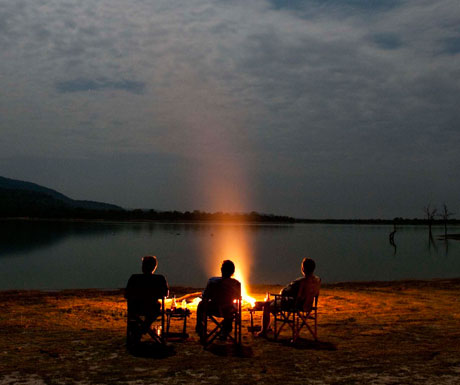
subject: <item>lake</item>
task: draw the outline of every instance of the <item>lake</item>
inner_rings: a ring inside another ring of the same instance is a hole
[[[301,259],[307,255],[317,262],[317,274],[326,282],[445,278],[460,277],[460,241],[451,240],[447,242],[435,239],[444,232],[443,227],[434,227],[434,242],[429,242],[426,226],[399,226],[394,238],[397,250],[389,243],[389,234],[394,228],[388,225],[270,224],[172,223],[48,222],[44,221],[2,221],[0,225],[0,290],[11,289],[123,288],[131,274],[140,271],[140,257],[144,255],[156,255],[159,260],[158,273],[165,275],[171,285],[203,287],[209,275],[217,273],[219,264],[224,259],[232,259],[252,284],[277,283],[284,284],[299,276]],[[450,233],[460,233],[460,227],[454,225],[448,229]]]

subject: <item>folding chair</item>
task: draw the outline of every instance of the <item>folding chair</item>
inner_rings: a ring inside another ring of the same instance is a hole
[[[304,327],[310,332],[316,342],[318,340],[317,329],[317,316],[318,294],[314,298],[311,306],[306,306],[302,305],[298,306],[295,305],[295,299],[292,297],[288,297],[277,294],[273,294],[274,298],[274,308],[273,312],[274,316],[274,339],[277,340],[284,327],[287,326],[292,330],[292,343],[296,343],[302,329]],[[309,324],[313,322],[313,326]]]
[[[157,321],[158,317],[152,320],[151,316],[149,317],[148,313],[139,302],[128,299],[127,331],[127,342],[128,348],[139,344],[143,335],[148,334],[152,339],[156,343],[163,345],[165,344],[165,313],[164,308],[165,302],[163,297],[161,301],[160,318],[160,325],[156,327],[156,330],[152,328],[153,323]]]
[[[227,331],[224,326],[224,312],[222,308],[218,308],[216,309],[210,301],[203,301],[203,322],[200,343],[206,348],[211,345],[216,338],[220,336],[231,341],[236,345],[241,345],[241,297],[234,301],[234,309],[231,313],[232,321],[232,331]],[[208,332],[208,318],[210,321],[210,329]]]

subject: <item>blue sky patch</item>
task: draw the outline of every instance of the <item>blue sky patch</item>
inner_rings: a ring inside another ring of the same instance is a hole
[[[444,52],[451,54],[456,54],[460,53],[460,37],[451,37],[453,38],[448,38],[444,40],[443,44],[444,50]]]
[[[382,34],[378,34],[374,35],[372,39],[375,44],[380,48],[382,49],[389,50],[398,49],[402,44],[400,37],[395,34],[389,33],[384,33]]]
[[[270,0],[275,9],[287,9],[298,10],[310,7],[320,7],[324,8],[328,7],[333,8],[345,8],[372,11],[378,11],[391,9],[400,5],[402,1],[400,0]]]
[[[145,83],[129,80],[114,81],[105,79],[83,79],[81,78],[72,80],[59,82],[55,85],[58,92],[63,93],[94,91],[109,90],[121,90],[136,94],[142,94],[145,88]]]

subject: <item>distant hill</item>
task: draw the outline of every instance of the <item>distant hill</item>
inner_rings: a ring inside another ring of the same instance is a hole
[[[0,176],[0,214],[3,216],[28,216],[39,215],[48,212],[60,211],[64,212],[82,210],[99,211],[124,211],[121,207],[107,203],[82,200],[75,200],[70,198],[65,195],[54,190],[34,183],[6,178]]]

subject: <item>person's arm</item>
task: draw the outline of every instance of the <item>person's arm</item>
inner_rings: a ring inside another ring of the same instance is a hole
[[[131,290],[132,292],[132,287],[131,289],[132,283],[132,276],[131,276],[128,281],[125,289],[124,298],[127,299],[132,295]]]
[[[237,283],[238,281],[237,290],[237,298],[240,298],[241,296],[241,284],[238,280]]]
[[[283,288],[281,289],[280,294],[280,295],[288,297],[292,297],[293,296],[292,293],[295,283],[295,281],[293,281],[291,282]]]
[[[208,280],[206,287],[202,293],[202,299],[208,299],[210,298],[211,290],[210,285],[211,287],[211,280]]]

